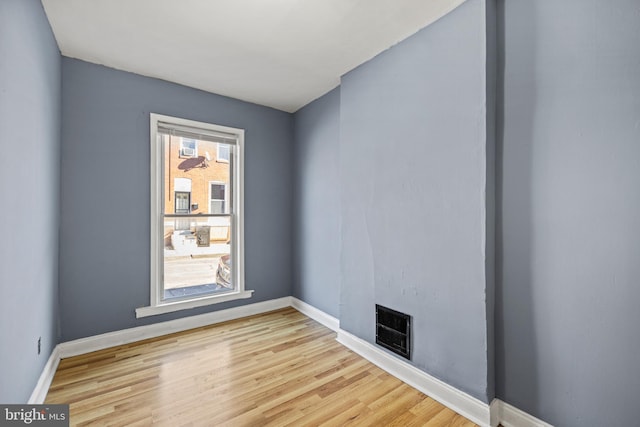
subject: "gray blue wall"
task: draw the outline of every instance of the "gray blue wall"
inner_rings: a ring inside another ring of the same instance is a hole
[[[486,125],[485,3],[480,0],[470,0],[437,22],[342,77],[340,113],[341,263],[340,323],[342,328],[370,342],[375,342],[375,303],[413,315],[413,363],[430,374],[484,401],[491,399],[488,381],[488,349],[485,272],[486,246]]]
[[[493,395],[493,377],[498,398],[558,426],[637,425],[636,397],[640,394],[639,286],[640,172],[640,6],[636,0],[616,0],[603,4],[578,0],[499,0],[496,35],[491,1],[470,0],[438,22],[344,76],[342,86],[310,104],[295,115],[67,58],[61,59],[40,2],[36,0],[0,1],[0,121],[4,151],[0,159],[0,223],[5,224],[0,261],[0,403],[26,402],[56,342],[293,294],[339,318],[344,329],[373,342],[375,302],[414,315],[414,365],[487,402]],[[149,303],[149,152],[149,111],[247,129],[246,186],[246,281],[255,298],[137,320],[133,310]],[[495,377],[493,358],[493,167],[497,174],[495,325]],[[42,354],[37,356],[37,338],[42,336]],[[494,134],[497,163],[493,164]]]
[[[292,115],[272,109],[196,90],[170,83],[63,57],[63,68],[60,278],[60,309],[63,341],[165,320],[291,295],[292,189]],[[255,290],[253,298],[141,319],[135,319],[135,308],[149,305],[149,112],[175,116],[245,129],[246,146],[245,163],[245,235],[246,289]]]
[[[36,0],[1,0],[0,5],[0,125],[2,153],[0,157],[0,223],[2,227],[0,250],[0,403],[26,403],[57,340],[58,246],[60,115],[60,54],[40,2]],[[41,337],[41,354],[37,355],[37,340]]]
[[[293,295],[339,319],[340,281],[340,224],[339,133],[340,89],[336,88],[295,113],[294,118],[294,198],[295,202],[294,265]]]
[[[503,134],[500,141],[500,278],[497,295],[497,397],[557,426],[576,427],[638,425],[640,386],[640,308],[640,257],[640,3],[636,0],[617,0],[609,2],[585,2],[581,0],[501,0],[501,37],[504,71],[501,107]]]

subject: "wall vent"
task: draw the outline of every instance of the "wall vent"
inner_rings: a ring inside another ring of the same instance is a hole
[[[400,355],[410,360],[411,341],[410,337],[411,323],[411,316],[376,304],[376,343],[395,353]]]

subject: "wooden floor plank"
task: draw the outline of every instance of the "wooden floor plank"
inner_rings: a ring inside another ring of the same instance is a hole
[[[46,399],[47,403],[69,403],[71,425],[160,426],[301,426],[314,425],[333,426],[364,425],[473,427],[473,423],[388,374],[338,343],[333,332],[290,308],[124,345],[62,360],[59,365]]]

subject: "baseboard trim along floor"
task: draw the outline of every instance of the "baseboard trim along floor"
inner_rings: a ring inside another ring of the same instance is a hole
[[[173,333],[241,318],[276,310],[292,306],[291,297],[285,297],[277,299],[270,300],[188,317],[101,334],[61,343],[55,347],[39,379],[28,403],[33,404],[43,403],[60,360],[66,358],[84,354],[120,345],[126,344]]]
[[[384,350],[345,331],[340,329],[337,340],[339,342],[377,366],[404,382],[436,400],[456,412],[477,424],[483,427],[489,427],[490,421],[489,405],[443,382],[410,364],[388,353]]]
[[[39,404],[43,403],[45,399],[50,386],[60,361],[62,358],[59,351],[59,344],[53,350],[46,364],[45,365],[37,383],[28,401],[28,404]]]
[[[489,405],[432,376],[410,364],[388,353],[384,350],[341,329],[338,319],[295,297],[284,297],[276,299],[179,319],[116,331],[66,342],[57,345],[52,352],[28,402],[30,404],[39,404],[44,402],[60,360],[66,358],[146,339],[268,312],[288,307],[292,307],[305,315],[337,333],[337,341],[387,372],[482,427],[495,427],[500,424],[505,427],[554,427],[496,398]]]
[[[491,426],[496,427],[499,423],[504,427],[554,427],[551,425],[499,399],[494,399],[491,404],[491,408],[492,422]]]

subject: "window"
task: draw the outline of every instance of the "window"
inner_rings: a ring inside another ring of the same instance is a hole
[[[195,139],[190,138],[186,138],[182,137],[180,144],[180,157],[185,158],[193,158],[198,157],[197,152],[197,143]]]
[[[253,292],[244,289],[243,218],[243,152],[244,130],[154,114],[150,114],[151,151],[151,261],[150,306],[136,309],[137,318],[242,298],[249,298]],[[207,158],[197,156],[198,149],[204,152],[226,153],[227,161],[210,163]]]
[[[226,183],[212,182],[210,184],[210,199],[209,213],[214,214],[214,213],[219,214],[226,213]]]
[[[227,144],[217,144],[216,159],[217,162],[224,162],[228,163],[230,160],[230,146]]]

